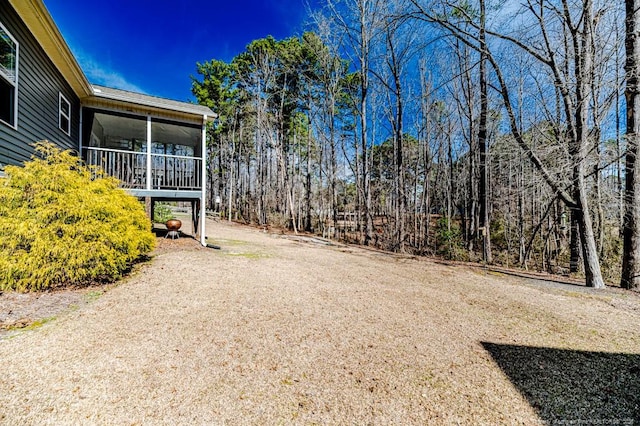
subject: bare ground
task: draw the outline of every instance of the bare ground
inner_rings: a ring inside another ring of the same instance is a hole
[[[614,289],[596,292],[577,285],[548,285],[540,281],[462,265],[451,265],[327,243],[316,238],[274,235],[241,226],[212,221],[208,226],[210,241],[222,249],[200,248],[192,239],[162,240],[153,260],[117,286],[26,296],[6,293],[0,296],[0,322],[6,330],[0,334],[0,424],[510,424],[640,424],[640,296]],[[21,330],[21,317],[33,325]]]

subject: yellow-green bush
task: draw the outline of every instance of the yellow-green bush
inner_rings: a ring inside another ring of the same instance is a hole
[[[0,180],[0,288],[27,291],[46,289],[63,286],[86,285],[93,282],[107,282],[116,280],[141,256],[153,249],[155,239],[142,205],[134,198],[118,188],[118,181],[86,166],[75,156],[68,151],[62,151],[49,142],[36,143],[36,155],[22,167],[7,166],[5,170],[7,177]]]

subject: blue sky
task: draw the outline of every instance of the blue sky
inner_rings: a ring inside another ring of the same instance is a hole
[[[244,50],[245,46],[253,40],[271,35],[278,39],[301,34],[308,20],[307,4],[317,5],[320,0],[215,0],[207,2],[191,0],[116,0],[98,1],[74,0],[44,0],[45,4],[91,83],[93,83],[185,101],[193,99],[190,92],[190,75],[195,75],[196,63],[214,59],[228,61]]]

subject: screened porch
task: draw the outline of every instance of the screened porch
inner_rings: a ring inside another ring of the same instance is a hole
[[[84,109],[84,135],[85,145],[83,154],[87,164],[101,167],[107,174],[120,180],[125,188],[130,189],[134,192],[145,191],[200,191],[202,187],[202,125],[171,121],[144,116],[140,116],[88,109]]]

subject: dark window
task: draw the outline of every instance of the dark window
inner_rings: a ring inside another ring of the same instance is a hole
[[[0,120],[12,125],[14,124],[14,118],[15,106],[14,102],[15,98],[14,94],[15,90],[14,86],[10,85],[5,79],[0,78]]]
[[[0,120],[12,126],[15,126],[16,112],[17,78],[18,44],[0,23]]]
[[[60,93],[59,96],[59,128],[64,131],[68,135],[70,135],[71,111],[71,106],[69,101]]]

